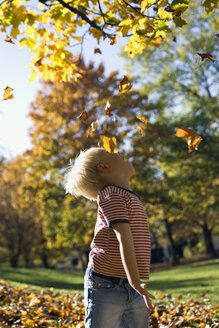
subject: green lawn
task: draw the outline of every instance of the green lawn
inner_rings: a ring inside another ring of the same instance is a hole
[[[176,268],[151,273],[150,281],[148,283],[148,288],[151,292],[155,292],[162,291],[160,292],[176,295],[181,294],[186,297],[199,299],[204,292],[213,302],[219,302],[219,259],[215,260],[211,260],[188,265],[180,266]],[[35,288],[53,288],[60,291],[83,292],[83,272],[65,272],[57,270],[41,269],[31,269],[19,268],[15,269],[7,268],[0,268],[0,280],[5,280],[10,282],[14,285],[29,285]]]

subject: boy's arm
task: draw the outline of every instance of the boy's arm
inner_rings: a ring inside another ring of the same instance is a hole
[[[150,297],[155,298],[151,294],[147,292],[146,288],[146,284],[142,283],[140,279],[137,264],[134,246],[133,242],[132,235],[129,223],[123,223],[118,223],[112,224],[112,228],[114,231],[119,242],[120,248],[120,252],[123,265],[129,282],[132,287],[144,297],[146,305],[149,311],[153,311],[153,307],[150,301]]]

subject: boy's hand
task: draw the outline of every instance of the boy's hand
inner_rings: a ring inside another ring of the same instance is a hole
[[[154,307],[151,301],[151,298],[154,299],[156,298],[151,294],[148,292],[146,288],[147,288],[146,284],[139,280],[140,281],[135,282],[132,286],[139,294],[143,296],[146,306],[150,314],[151,313],[154,311]]]

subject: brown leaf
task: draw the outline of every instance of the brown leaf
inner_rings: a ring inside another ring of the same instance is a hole
[[[110,45],[118,44],[117,43],[116,36],[112,36],[111,38],[110,36]]]
[[[175,136],[180,138],[184,138],[188,145],[188,151],[191,152],[194,150],[197,150],[200,143],[202,139],[194,130],[186,128],[177,128],[177,132],[176,132]]]
[[[122,94],[127,92],[132,88],[132,84],[131,83],[128,79],[126,75],[124,75],[122,80],[120,81],[119,90],[119,94]]]
[[[4,90],[4,94],[2,100],[14,99],[12,98],[14,98],[13,93],[13,89],[11,87],[7,86]]]
[[[95,121],[91,123],[91,129],[87,130],[87,134],[89,137],[90,134],[94,133],[97,127],[98,123],[98,121]]]
[[[108,116],[112,116],[114,114],[112,114],[110,109],[111,103],[110,105],[109,101],[107,101],[104,111],[104,114]]]
[[[139,129],[140,136],[143,136],[144,132],[144,126],[141,124],[137,126],[138,131]]]
[[[36,67],[40,67],[42,64],[42,59],[41,58],[37,60],[34,64]]]
[[[6,37],[4,40],[5,41],[12,44],[15,44],[11,37],[10,38],[7,34]]]
[[[83,111],[77,118],[81,120],[86,121],[88,118],[88,113],[85,111]]]
[[[207,59],[213,62],[215,62],[214,58],[211,54],[205,53],[196,53],[201,57],[201,61],[204,61],[204,59]]]
[[[101,50],[99,48],[95,48],[94,50],[94,54],[102,54]]]

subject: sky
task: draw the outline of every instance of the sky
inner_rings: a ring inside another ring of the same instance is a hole
[[[27,149],[31,148],[30,138],[28,136],[28,131],[32,124],[31,120],[27,116],[30,103],[34,101],[36,93],[40,88],[40,84],[38,80],[30,83],[29,78],[31,71],[26,67],[31,64],[31,54],[28,48],[19,46],[15,39],[15,45],[9,43],[4,41],[5,36],[0,34],[0,113],[0,154],[9,159],[23,153]],[[120,57],[121,48],[125,43],[122,39],[116,44],[112,46],[110,45],[108,40],[100,42],[100,45],[97,45],[97,41],[90,36],[86,36],[83,48],[83,54],[85,58],[85,62],[94,61],[97,65],[102,62],[104,64],[106,73],[107,74],[114,70],[118,70],[122,77],[125,73],[124,63]],[[2,101],[4,90],[8,85],[13,89],[14,99]],[[102,50],[102,54],[94,54],[94,49],[98,47]],[[74,48],[74,51],[79,52],[79,49]]]

